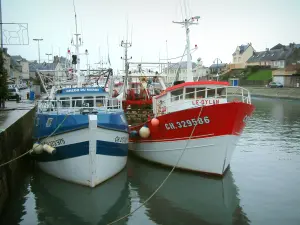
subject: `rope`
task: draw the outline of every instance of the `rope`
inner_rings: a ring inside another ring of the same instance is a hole
[[[118,222],[130,216],[147,203],[160,189],[168,179],[171,175],[175,169],[178,165],[184,153],[185,152],[189,142],[192,137],[194,132],[197,125],[194,125],[193,129],[180,156],[177,161],[175,165],[174,165],[172,169],[166,177],[154,192],[138,207],[131,212],[120,218],[114,221],[107,224],[108,225],[110,225]],[[203,109],[204,106],[202,104],[201,109],[199,112],[197,120],[199,119],[202,113]]]
[[[32,151],[39,146],[34,147],[36,148],[31,149],[19,156],[11,160],[0,165],[0,167],[4,166],[22,157],[26,155]],[[52,136],[60,127],[69,115],[68,113],[63,120],[51,134],[44,139],[45,140],[46,140]],[[16,149],[15,147],[14,151]]]

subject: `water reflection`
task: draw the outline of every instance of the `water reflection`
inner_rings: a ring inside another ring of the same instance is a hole
[[[127,177],[127,171],[123,170],[120,174],[101,185],[93,189],[75,184],[72,184],[58,179],[40,172],[34,176],[32,183],[32,192],[34,193],[35,197],[39,224],[68,225],[76,225],[74,224],[87,225],[106,224],[130,212],[130,208],[129,193]],[[126,224],[126,219],[116,224]]]
[[[26,205],[30,194],[30,190],[29,186],[30,180],[30,176],[28,176],[28,171],[18,171],[18,174],[17,174],[19,181],[11,192],[12,194],[11,198],[3,213],[0,218],[0,224],[3,225],[9,225],[20,224],[23,219],[22,218],[27,215]]]
[[[249,220],[240,205],[237,188],[234,182],[230,169],[223,179],[214,179],[201,176],[197,174],[175,171],[161,189],[157,193],[146,205],[148,215],[156,224],[170,224],[174,225],[181,224],[195,224],[199,225],[204,224],[249,224]],[[128,163],[128,167],[133,173],[129,183],[136,189],[142,202],[150,196],[171,170],[168,168],[163,168],[138,159],[131,159]]]

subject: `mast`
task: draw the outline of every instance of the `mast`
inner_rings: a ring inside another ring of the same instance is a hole
[[[128,82],[129,65],[128,60],[129,60],[128,57],[128,48],[131,47],[132,47],[132,43],[128,41],[128,19],[127,22],[127,35],[125,43],[122,39],[121,43],[121,47],[125,48],[124,49],[124,53],[125,69],[124,86],[124,92],[126,93]],[[123,97],[126,97],[124,93]],[[123,59],[123,57],[120,58]],[[132,58],[133,57],[129,58],[132,59]]]
[[[185,29],[186,33],[186,44],[187,60],[187,80],[185,81],[189,82],[193,81],[192,68],[190,44],[189,33],[190,31],[189,26],[193,25],[197,25],[200,18],[200,16],[197,16],[187,19],[184,20],[180,22],[171,21],[174,23],[183,25]],[[196,21],[196,22],[193,21],[197,20]]]
[[[80,73],[80,63],[79,52],[79,48],[82,44],[80,36],[79,38],[80,34],[78,32],[77,21],[77,17],[76,13],[75,4],[74,0],[73,1],[74,10],[75,18],[75,25],[76,33],[74,35],[76,36],[75,43],[74,45],[72,40],[71,42],[74,47],[75,45],[75,55],[72,55],[74,67],[75,74],[77,75],[77,84],[79,88],[80,86],[81,88],[82,84]]]

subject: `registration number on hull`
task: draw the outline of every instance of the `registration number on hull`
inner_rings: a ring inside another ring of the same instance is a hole
[[[59,138],[61,139],[57,139],[52,141],[43,141],[42,144],[46,144],[51,146],[53,147],[57,147],[65,144],[65,140],[63,138]]]
[[[206,117],[202,117],[185,120],[175,122],[167,123],[165,124],[165,128],[168,130],[172,130],[186,128],[199,125],[208,124],[210,123],[210,120],[208,116],[204,116]]]

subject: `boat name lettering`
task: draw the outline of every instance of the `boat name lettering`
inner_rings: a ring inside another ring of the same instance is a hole
[[[190,127],[199,125],[208,124],[210,123],[210,120],[208,116],[203,116],[205,117],[199,117],[198,119],[192,118],[194,119],[184,120],[172,123],[167,123],[165,124],[165,128],[168,130],[172,130]]]
[[[203,99],[199,100],[196,100],[192,101],[192,104],[195,105],[201,105],[199,106],[204,105],[219,104],[220,104],[220,100],[218,99]]]
[[[117,136],[115,139],[115,143],[128,143],[128,138],[126,137],[121,137]]]
[[[42,144],[46,144],[49,145],[53,147],[57,147],[65,144],[65,140],[63,138],[59,138],[61,139],[57,139],[52,141],[46,141],[42,142]]]
[[[66,93],[73,92],[84,92],[88,91],[93,92],[97,92],[100,90],[97,88],[81,88],[79,89],[68,89],[65,91]]]

